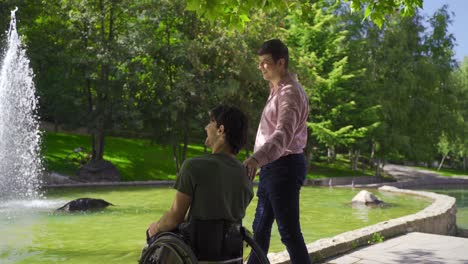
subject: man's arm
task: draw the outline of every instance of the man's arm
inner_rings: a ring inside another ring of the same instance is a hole
[[[301,111],[302,104],[300,94],[293,85],[289,85],[279,90],[277,110],[278,108],[278,118],[275,130],[269,138],[252,156],[258,162],[259,166],[262,166],[281,157],[281,156],[291,143],[294,138],[302,110]]]
[[[192,201],[192,197],[182,192],[178,191],[177,190],[175,198],[171,207],[160,219],[158,222],[153,222],[150,226],[148,230],[150,237],[155,235],[160,232],[170,231],[175,229],[179,224],[183,222],[186,214],[190,206]]]
[[[297,127],[301,110],[300,109],[300,96],[293,85],[288,86],[283,88],[278,96],[278,118],[275,130],[271,136],[260,149],[259,149],[243,162],[243,164],[247,169],[248,176],[252,181],[257,173],[258,168],[266,164],[279,158],[287,147],[289,146],[294,137],[294,134]]]

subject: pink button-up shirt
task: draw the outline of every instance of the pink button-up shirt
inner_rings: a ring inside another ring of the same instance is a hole
[[[307,121],[309,110],[308,98],[302,87],[297,80],[295,76],[289,74],[278,83],[278,88],[275,90],[270,82],[270,94],[263,111],[257,133],[253,157],[258,161],[259,166],[263,166],[278,159],[279,158],[291,154],[302,153],[307,143]]]

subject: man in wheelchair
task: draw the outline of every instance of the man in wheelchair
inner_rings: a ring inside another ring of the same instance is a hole
[[[187,244],[197,259],[201,261],[222,261],[220,263],[232,263],[223,261],[242,258],[242,245],[243,236],[241,224],[247,207],[253,196],[252,183],[247,176],[246,169],[235,157],[246,143],[248,126],[246,115],[236,107],[222,105],[212,109],[209,113],[210,120],[205,129],[207,136],[204,144],[211,149],[212,153],[204,156],[188,159],[182,165],[174,187],[177,191],[171,207],[157,222],[153,222],[147,230],[148,244],[155,240],[164,239],[164,232],[170,232],[175,240],[179,239]],[[166,260],[160,263],[178,263]],[[165,252],[161,252],[157,256],[161,257]]]

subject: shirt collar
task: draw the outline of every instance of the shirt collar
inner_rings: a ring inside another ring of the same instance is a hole
[[[297,74],[293,74],[288,72],[288,73],[283,76],[280,80],[278,84],[278,87],[276,91],[273,89],[274,87],[271,81],[269,84],[271,94],[272,93],[274,93],[282,87],[286,85],[291,83],[292,81],[296,81],[297,83]]]

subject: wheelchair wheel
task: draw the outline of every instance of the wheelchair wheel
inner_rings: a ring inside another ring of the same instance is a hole
[[[168,232],[160,234],[158,238],[146,248],[143,251],[139,263],[143,264],[195,264],[198,262],[190,247],[187,245],[181,237],[173,233]]]
[[[241,230],[244,242],[246,243],[244,250],[244,256],[246,256],[244,259],[244,263],[248,263],[247,262],[251,257],[254,262],[254,263],[263,264],[268,264],[270,263],[266,255],[260,247],[254,240],[252,235],[248,230],[243,227],[242,226]],[[250,253],[248,249],[247,248],[250,247]]]

